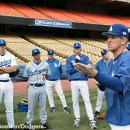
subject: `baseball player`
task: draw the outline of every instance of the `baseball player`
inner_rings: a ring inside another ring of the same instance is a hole
[[[9,75],[10,72],[12,72],[16,71],[16,66],[17,66],[15,58],[16,57],[5,50],[6,48],[6,41],[4,39],[0,39],[0,104],[3,96],[4,96],[4,102],[6,110],[6,114],[8,126],[10,130],[15,130],[14,125],[14,120],[13,103],[13,92],[14,88],[13,84]]]
[[[130,44],[127,44],[126,47],[127,50],[130,51]]]
[[[104,50],[101,50],[102,59],[97,62],[95,66],[96,70],[97,70],[104,73],[106,72],[107,73],[108,68],[112,63],[113,62],[112,59],[109,58],[108,53],[106,49],[102,49]],[[97,90],[98,95],[96,104],[95,113],[95,117],[97,117],[100,113],[100,112],[102,105],[102,100],[104,95],[104,91],[101,91],[98,87]],[[99,83],[96,84],[99,85]]]
[[[71,86],[72,98],[73,103],[73,107],[75,118],[73,126],[79,126],[80,124],[80,116],[79,99],[79,98],[80,93],[82,97],[84,102],[87,113],[88,116],[90,121],[90,125],[92,129],[96,129],[97,128],[96,123],[94,119],[94,117],[92,107],[90,102],[88,86],[86,81],[88,80],[88,76],[86,75],[84,75],[78,72],[73,65],[73,62],[79,63],[83,63],[87,65],[89,63],[89,59],[87,55],[81,54],[82,48],[81,49],[81,44],[76,42],[73,46],[73,50],[74,54],[69,57],[68,58],[66,62],[66,66],[68,74],[68,78],[70,82]]]
[[[50,73],[49,65],[44,61],[40,59],[40,53],[39,49],[33,49],[32,51],[32,55],[34,59],[34,60],[27,64],[25,68],[23,76],[26,77],[28,77],[29,86],[28,87],[28,105],[27,120],[25,124],[26,128],[30,127],[32,123],[33,120],[34,108],[37,102],[39,103],[40,113],[39,112],[40,118],[40,120],[41,126],[45,128],[45,129],[49,129],[50,128],[47,123],[47,119],[46,106],[46,99],[45,82],[46,78]]]
[[[54,58],[54,52],[53,50],[49,50],[48,53],[48,59],[46,61],[49,65],[51,71],[51,75],[48,76],[46,83],[46,91],[48,96],[50,107],[50,112],[54,112],[55,110],[55,108],[53,96],[53,87],[55,87],[55,89],[58,95],[59,96],[63,106],[64,111],[68,113],[71,113],[71,111],[67,106],[67,105],[64,94],[62,88],[61,82],[60,80],[62,73],[62,65],[60,61],[58,59]]]
[[[102,73],[94,68],[92,64],[87,65],[79,64],[74,63],[74,65],[78,70],[84,74],[87,74],[95,78],[100,84],[104,85],[105,89],[105,93],[107,106],[107,112],[106,110],[105,120],[110,123],[111,130],[130,130],[130,83],[129,85],[130,77],[130,62],[129,64],[130,58],[130,54],[127,50],[126,52],[126,46],[128,39],[128,28],[125,26],[121,24],[113,24],[110,28],[108,32],[103,33],[104,36],[105,34],[108,38],[107,42],[108,44],[108,50],[112,51],[112,52],[114,56],[112,67],[111,65],[109,69],[110,74]]]

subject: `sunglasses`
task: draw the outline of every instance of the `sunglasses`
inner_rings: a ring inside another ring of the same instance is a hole
[[[5,46],[7,45],[5,44],[1,44],[0,47]]]

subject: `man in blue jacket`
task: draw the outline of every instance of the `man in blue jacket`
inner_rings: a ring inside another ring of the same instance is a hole
[[[71,113],[71,111],[67,106],[67,105],[64,94],[62,88],[61,82],[60,80],[62,73],[62,65],[60,61],[58,59],[54,58],[54,52],[53,50],[49,50],[48,53],[48,59],[46,61],[49,65],[51,72],[51,76],[50,74],[47,78],[46,85],[46,93],[47,93],[50,106],[50,112],[54,112],[55,110],[55,108],[53,96],[53,87],[55,87],[55,89],[58,95],[59,96],[63,106],[64,111],[68,113]]]
[[[130,54],[127,50],[126,52],[126,45],[128,41],[128,35],[129,37],[128,29],[127,27],[121,24],[113,24],[110,28],[108,32],[103,33],[103,35],[107,35],[108,39],[107,42],[108,46],[108,50],[112,52],[114,56],[113,63],[111,67],[109,69],[110,74],[102,73],[101,72],[96,70],[93,66],[92,63],[88,65],[73,63],[73,64],[78,70],[84,74],[87,74],[95,78],[100,84],[104,85],[105,89],[105,93],[107,106],[107,112],[106,110],[105,120],[110,123],[111,130],[130,130],[130,82],[130,62],[129,64],[130,58]]]
[[[69,57],[68,58],[66,62],[67,71],[68,73],[68,78],[70,82],[71,86],[72,98],[73,103],[73,107],[75,118],[73,127],[74,126],[79,126],[80,122],[80,114],[79,101],[79,97],[80,93],[83,99],[88,116],[90,121],[90,125],[92,129],[96,129],[97,128],[96,125],[96,121],[95,123],[92,107],[90,101],[89,95],[89,91],[88,86],[86,81],[88,80],[88,76],[86,75],[81,74],[83,73],[78,72],[78,70],[73,66],[73,62],[87,64],[85,65],[89,64],[89,60],[88,56],[87,56],[83,54],[81,54],[82,48],[81,49],[81,44],[79,43],[74,43],[73,48],[74,54]]]
[[[107,73],[108,69],[108,67],[112,64],[113,60],[109,58],[108,51],[106,49],[102,49],[101,51],[102,59],[101,59],[97,62],[95,66],[96,70],[101,71],[99,72]],[[97,89],[97,93],[98,95],[96,104],[95,113],[95,117],[99,117],[97,116],[100,115],[100,111],[102,106],[102,102],[104,95],[104,90],[102,90],[98,88]],[[97,85],[99,86],[100,85],[101,86],[97,81]]]

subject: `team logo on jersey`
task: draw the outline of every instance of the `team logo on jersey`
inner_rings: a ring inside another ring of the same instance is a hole
[[[5,67],[12,65],[11,64],[11,59],[9,60],[5,60],[1,62],[0,63],[0,67],[6,66]]]
[[[48,69],[43,69],[39,70],[36,69],[35,71],[31,71],[29,72],[30,76],[36,75],[38,74],[42,74],[48,71],[46,70]]]
[[[113,70],[112,75],[113,78],[115,74]]]
[[[54,65],[55,67],[59,67],[58,66],[55,62]]]
[[[112,25],[109,30],[110,31],[112,31]]]
[[[126,35],[126,32],[123,32],[123,35]]]

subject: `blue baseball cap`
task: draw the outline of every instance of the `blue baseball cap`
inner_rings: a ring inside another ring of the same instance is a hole
[[[102,49],[104,50],[101,50],[101,55],[104,55],[108,53],[106,49]]]
[[[130,50],[130,43],[126,45],[126,49],[129,50]]]
[[[74,43],[73,47],[76,48],[81,48],[81,44],[77,42],[75,43]]]
[[[52,50],[48,50],[48,55],[53,55],[54,53],[54,51]]]
[[[32,52],[32,56],[37,54],[41,54],[40,53],[39,49],[33,49]]]
[[[123,36],[127,38],[128,40],[129,33],[128,32],[128,28],[125,26],[121,24],[113,24],[110,28],[108,32],[101,33],[104,35],[110,35],[119,36]]]
[[[6,41],[4,39],[0,39],[0,45],[6,45]]]

